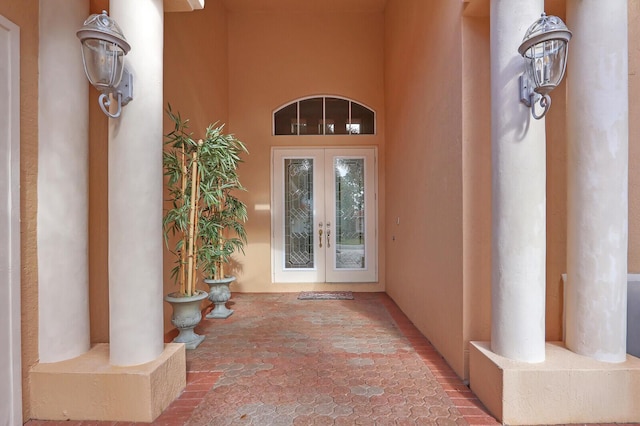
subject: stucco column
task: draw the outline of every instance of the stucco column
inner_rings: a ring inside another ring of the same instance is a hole
[[[163,108],[163,0],[110,0],[110,15],[120,26],[132,49],[126,57],[126,65],[134,77],[134,98],[123,110],[120,119],[110,119],[109,130],[109,289],[110,311],[110,362],[114,365],[133,365],[148,362],[159,356],[163,351],[162,200],[163,181],[162,162],[163,135],[162,130]]]
[[[490,40],[491,56],[492,202],[492,324],[491,345],[492,351],[507,358],[527,362],[542,362],[545,356],[545,264],[546,242],[546,196],[545,121],[532,119],[529,108],[519,102],[519,87],[518,78],[524,71],[524,62],[517,50],[528,27],[539,18],[543,10],[543,0],[492,0]]]
[[[38,149],[38,192],[37,235],[38,275],[39,361],[43,363],[55,362],[73,358],[87,351],[90,346],[88,269],[88,82],[83,70],[80,43],[74,31],[81,27],[89,12],[87,0],[40,0],[40,27]]]
[[[569,47],[567,111],[568,157],[567,255],[567,282],[565,306],[566,346],[576,352],[605,362],[623,362],[626,357],[628,201],[628,77],[627,0],[612,0],[607,2],[570,0],[567,4],[567,20],[574,35]]]

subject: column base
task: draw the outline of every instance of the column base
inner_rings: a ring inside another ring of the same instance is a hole
[[[30,369],[31,393],[31,418],[42,420],[85,420],[139,422],[151,422],[157,418],[182,391],[186,385],[186,357],[184,345],[169,343],[157,359],[148,363],[129,367],[118,367],[109,365],[109,344],[97,344],[86,353],[73,359],[55,363],[38,364]]]
[[[504,424],[515,425],[589,423],[621,423],[640,422],[640,406],[637,402],[640,394],[640,359],[629,355],[626,362],[616,364],[600,362],[574,353],[566,349],[561,342],[546,342],[546,360],[541,363],[532,364],[515,361],[500,356],[490,351],[490,342],[470,342],[470,387],[491,413]]]

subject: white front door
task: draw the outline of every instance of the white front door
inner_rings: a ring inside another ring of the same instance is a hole
[[[0,425],[22,425],[20,323],[20,286],[19,163],[19,81],[20,77],[19,64],[19,28],[0,15],[0,100],[0,167]]]
[[[375,148],[340,148],[286,149],[274,148],[273,155],[272,227],[273,231],[273,282],[377,282],[377,221]]]

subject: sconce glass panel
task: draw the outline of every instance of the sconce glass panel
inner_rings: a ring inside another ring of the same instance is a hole
[[[85,39],[82,44],[84,65],[87,76],[92,84],[99,90],[106,90],[118,86],[121,80],[124,67],[124,52],[117,44],[103,40],[93,39]]]
[[[534,83],[535,91],[544,95],[560,84],[564,74],[566,65],[566,53],[567,43],[562,40],[553,39],[541,42],[532,46],[525,52],[524,57],[530,64],[527,69],[530,80]]]

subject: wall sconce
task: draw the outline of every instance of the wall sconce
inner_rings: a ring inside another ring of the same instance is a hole
[[[571,38],[572,34],[561,19],[555,16],[548,16],[543,12],[541,18],[529,27],[518,50],[525,60],[526,71],[520,78],[520,94],[521,102],[531,108],[532,115],[536,119],[542,119],[550,108],[551,100],[549,94],[562,80],[565,74],[568,49],[568,43]],[[536,101],[544,109],[540,115],[536,114],[535,109]]]
[[[131,74],[124,66],[124,57],[130,50],[130,46],[117,23],[107,15],[106,10],[99,14],[92,14],[85,21],[82,28],[76,32],[82,44],[82,55],[85,72],[90,83],[101,92],[99,103],[102,110],[106,115],[112,118],[116,118],[120,116],[123,106],[133,99],[133,78]],[[117,99],[117,110],[113,115],[109,110],[111,103],[110,95]]]

